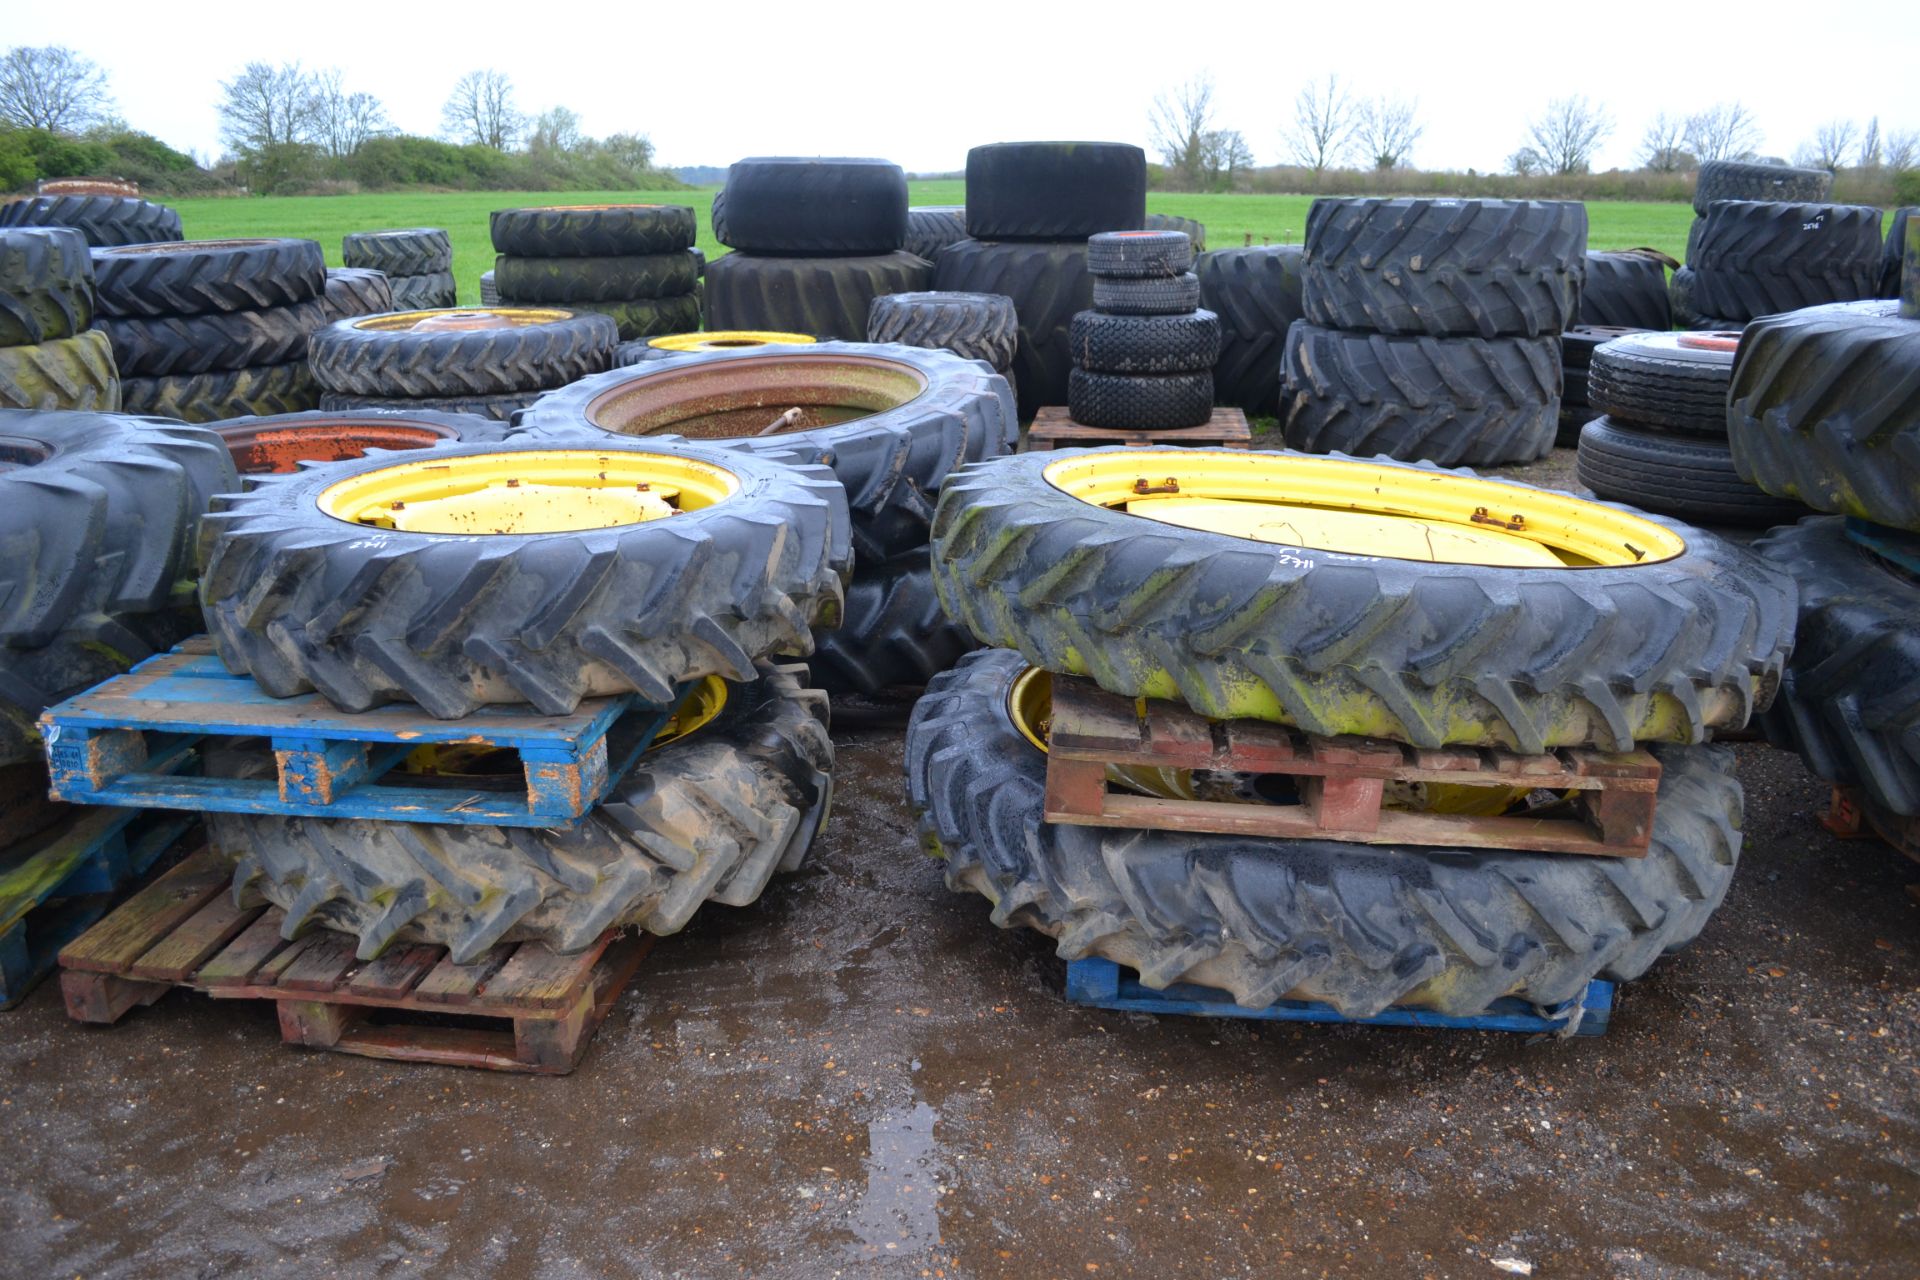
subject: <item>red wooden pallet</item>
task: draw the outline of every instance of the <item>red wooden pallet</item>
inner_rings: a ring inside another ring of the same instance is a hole
[[[1250,448],[1251,442],[1250,429],[1244,412],[1236,407],[1216,407],[1208,423],[1194,427],[1140,430],[1131,430],[1091,427],[1073,421],[1065,406],[1047,406],[1039,409],[1025,436],[1023,450],[1029,452],[1068,446],[1114,445],[1148,447],[1172,446]]]
[[[1644,857],[1650,838],[1661,765],[1646,751],[1617,754],[1567,748],[1535,757],[1488,749],[1425,750],[1372,738],[1319,736],[1256,720],[1213,721],[1165,701],[1140,702],[1101,691],[1090,680],[1053,676],[1045,819],[1062,824],[1211,832],[1371,843],[1510,849],[1618,857]],[[1291,805],[1167,799],[1108,791],[1109,764],[1296,776],[1302,802]],[[1395,810],[1383,807],[1388,782],[1436,783],[1574,792],[1573,817],[1483,816]]]
[[[228,891],[229,869],[207,849],[184,860],[60,952],[62,990],[69,1016],[82,1021],[112,1024],[134,1006],[151,1004],[174,987],[187,987],[219,998],[273,1000],[284,1042],[379,1058],[545,1074],[567,1074],[583,1059],[589,1041],[653,943],[652,936],[621,937],[611,929],[584,952],[563,956],[535,943],[502,943],[469,965],[454,965],[443,946],[399,945],[371,962],[356,961],[353,936],[319,929],[289,942],[281,937],[282,911],[262,903],[237,907]],[[506,1022],[498,1029],[368,1020],[374,1012],[458,1015]]]

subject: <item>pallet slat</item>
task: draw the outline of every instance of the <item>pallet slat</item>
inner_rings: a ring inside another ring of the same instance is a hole
[[[230,894],[222,893],[205,902],[196,912],[131,964],[127,976],[154,981],[177,982],[211,958],[251,924],[264,908],[260,905],[241,907],[235,904]]]
[[[64,968],[119,974],[123,973],[161,937],[226,888],[228,877],[224,867],[205,854],[183,860],[61,951],[59,961]]]
[[[211,959],[201,965],[196,975],[197,982],[210,987],[244,986],[260,966],[292,945],[281,936],[281,918],[277,912],[260,915]]]

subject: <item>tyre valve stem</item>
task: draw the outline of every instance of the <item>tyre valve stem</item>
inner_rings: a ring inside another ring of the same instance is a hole
[[[1151,484],[1143,477],[1137,479],[1133,487],[1133,491],[1136,495],[1169,494],[1179,493],[1180,489],[1176,477],[1167,477],[1163,483],[1156,485]]]
[[[1471,519],[1475,523],[1495,526],[1510,531],[1525,531],[1524,515],[1516,514],[1509,520],[1504,520],[1499,517],[1491,515],[1486,507],[1482,506],[1475,509]]]

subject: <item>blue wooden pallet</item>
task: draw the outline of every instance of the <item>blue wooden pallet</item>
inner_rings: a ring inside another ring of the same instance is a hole
[[[83,811],[0,854],[0,1009],[13,1008],[54,966],[59,950],[105,913],[115,893],[139,878],[195,821],[185,814],[145,815],[125,808]]]
[[[55,799],[86,804],[210,812],[265,813],[412,822],[532,827],[568,826],[593,808],[654,739],[690,686],[683,686],[671,707],[642,703],[635,695],[587,700],[572,715],[546,716],[527,706],[490,706],[459,720],[435,720],[412,705],[393,704],[362,713],[342,712],[316,694],[276,699],[221,664],[202,637],[48,709],[40,718]],[[385,778],[410,752],[428,745],[477,745],[517,751],[525,772],[525,792],[385,784]],[[198,747],[208,738],[254,739],[263,766],[258,777],[205,776]]]
[[[1576,1008],[1581,1010],[1576,1036],[1605,1035],[1613,1005],[1614,983],[1593,979],[1581,997],[1543,1011],[1519,998],[1497,1000],[1488,1013],[1472,1016],[1449,1016],[1426,1010],[1394,1007],[1367,1018],[1350,1018],[1321,1002],[1281,1000],[1263,1009],[1236,1005],[1228,992],[1181,983],[1159,991],[1141,984],[1131,970],[1097,956],[1068,962],[1066,994],[1070,1002],[1090,1007],[1134,1012],[1275,1021],[1442,1028],[1562,1034]]]

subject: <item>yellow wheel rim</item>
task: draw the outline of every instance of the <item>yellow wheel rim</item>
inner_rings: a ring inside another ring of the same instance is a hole
[[[668,335],[650,339],[648,345],[657,349],[679,352],[704,352],[757,347],[768,345],[791,345],[814,344],[817,340],[809,335],[776,331],[713,331]]]
[[[1619,510],[1566,495],[1439,472],[1311,456],[1133,448],[1068,457],[1047,466],[1043,475],[1054,487],[1085,502],[1168,524],[1274,544],[1363,556],[1522,568],[1570,568],[1648,564],[1673,558],[1686,550],[1685,540],[1663,526]]]
[[[489,745],[435,744],[410,751],[400,767],[403,773],[451,776],[503,776],[518,772],[523,765],[517,753]],[[681,701],[646,748],[647,753],[699,731],[719,715],[726,705],[729,685],[719,676],[707,676],[694,686]]]
[[[358,318],[351,322],[354,329],[373,332],[451,331],[520,328],[555,323],[574,318],[578,313],[563,309],[528,307],[481,307],[477,308],[449,308],[398,312]]]
[[[353,524],[426,534],[521,535],[571,532],[636,524],[714,505],[738,490],[738,476],[722,467],[670,454],[576,450],[516,450],[400,463],[343,479],[322,491],[317,502],[322,513]]]
[[[649,751],[698,731],[719,715],[724,708],[728,697],[728,684],[719,676],[706,676],[688,693],[658,732],[648,747]]]

